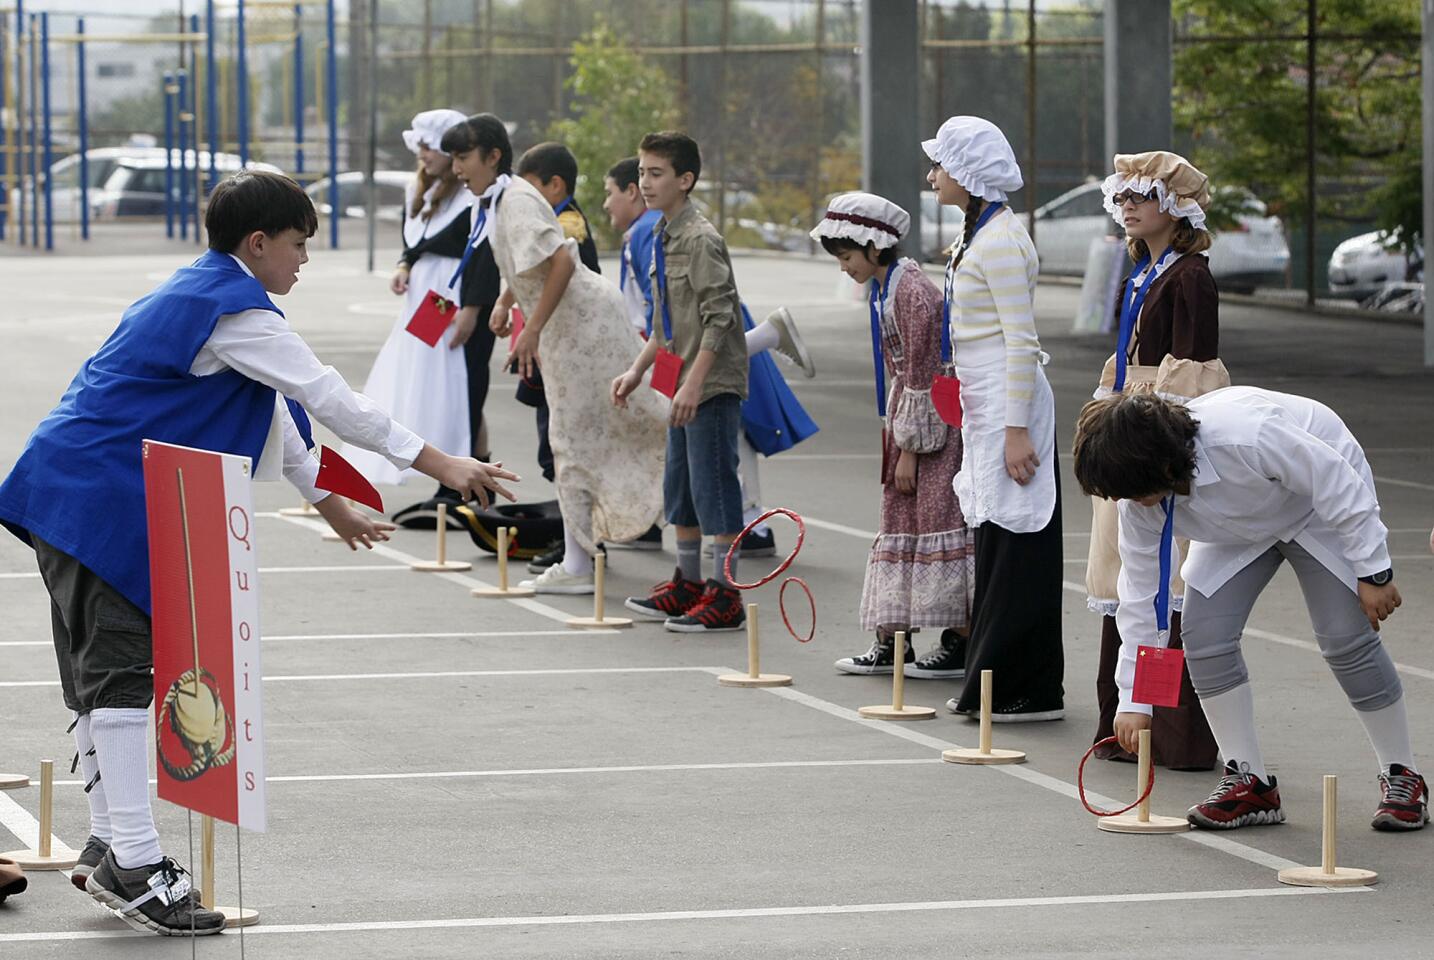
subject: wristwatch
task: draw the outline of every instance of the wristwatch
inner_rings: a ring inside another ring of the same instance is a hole
[[[1372,575],[1357,578],[1362,582],[1378,587],[1382,587],[1390,583],[1393,579],[1393,571],[1391,567]]]

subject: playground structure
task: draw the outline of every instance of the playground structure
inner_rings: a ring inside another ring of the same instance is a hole
[[[85,16],[76,16],[74,34],[52,34],[49,12],[26,12],[23,0],[15,0],[15,7],[0,8],[0,132],[0,242],[10,238],[19,245],[54,250],[54,179],[50,174],[55,157],[51,54],[55,45],[71,49],[74,86],[74,131],[78,154],[78,238],[90,240],[91,200],[89,169],[90,126],[86,68],[88,50],[92,44],[171,44],[176,48],[175,66],[162,74],[165,175],[164,217],[167,237],[199,241],[203,199],[219,180],[218,157],[222,149],[234,149],[242,166],[249,166],[252,152],[250,46],[285,42],[292,47],[291,66],[287,74],[293,141],[261,141],[264,148],[293,151],[286,171],[298,181],[328,177],[330,210],[339,210],[338,80],[335,0],[233,0],[233,59],[219,59],[215,49],[220,25],[216,17],[216,0],[205,0],[205,15],[190,14],[179,33],[86,33]],[[325,35],[313,83],[316,111],[327,127],[325,164],[318,170],[307,169],[310,153],[305,138],[307,91],[305,83],[304,8],[323,7]],[[292,28],[282,33],[248,35],[246,28],[251,10],[292,12]],[[339,246],[338,217],[331,216],[328,244]],[[221,143],[221,135],[232,128],[234,141]],[[200,151],[201,138],[207,143],[207,163]]]

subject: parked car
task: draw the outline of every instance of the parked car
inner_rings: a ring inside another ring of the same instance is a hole
[[[165,208],[166,167],[164,150],[160,148],[155,156],[119,157],[100,191],[91,191],[92,217],[98,220],[109,220],[118,218],[163,216]],[[170,193],[177,203],[181,195],[177,176],[184,166],[193,171],[197,162],[199,171],[209,170],[211,157],[207,151],[185,151],[183,158],[174,150],[171,160],[176,176]],[[242,168],[238,155],[220,153],[215,155],[215,166],[221,175],[235,172]],[[251,160],[246,168],[282,173],[278,166]]]
[[[56,222],[68,223],[80,220],[80,154],[74,152],[51,165],[53,217]],[[88,162],[88,185],[93,213],[95,198],[120,162],[127,159],[164,158],[163,147],[118,147],[96,148],[85,151]]]
[[[378,170],[374,176],[378,190],[376,219],[380,222],[402,223],[403,209],[406,188],[416,178],[413,170]],[[366,174],[362,171],[346,171],[338,175],[340,217],[363,219],[367,211]],[[305,188],[320,216],[331,216],[330,195],[330,179],[326,176]]]
[[[1376,231],[1358,235],[1342,241],[1334,250],[1328,263],[1327,272],[1330,290],[1334,295],[1363,299],[1375,294],[1388,284],[1423,280],[1423,246],[1417,246],[1412,256],[1400,247],[1398,232]]]
[[[1422,314],[1424,309],[1424,282],[1399,281],[1386,284],[1360,303],[1366,309],[1400,313]]]

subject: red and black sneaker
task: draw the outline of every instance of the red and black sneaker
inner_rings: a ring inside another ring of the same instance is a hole
[[[1428,788],[1424,778],[1416,772],[1398,764],[1391,764],[1388,772],[1379,776],[1382,798],[1372,823],[1373,829],[1385,831],[1421,830],[1430,819],[1428,808]]]
[[[648,597],[628,597],[624,606],[646,619],[664,621],[672,617],[681,616],[700,602],[704,595],[703,584],[697,581],[687,581],[683,577],[679,567],[672,579],[655,586]]]
[[[737,631],[743,629],[745,622],[745,614],[739,592],[732,588],[724,587],[713,579],[708,579],[700,601],[689,609],[685,614],[668,618],[665,623],[667,631],[700,633]]]
[[[1271,777],[1268,783],[1262,781],[1234,760],[1226,763],[1224,776],[1207,800],[1190,808],[1187,814],[1188,821],[1197,828],[1227,830],[1249,825],[1279,824],[1285,822],[1275,778]]]

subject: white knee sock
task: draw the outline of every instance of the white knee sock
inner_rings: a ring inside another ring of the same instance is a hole
[[[765,320],[745,333],[748,357],[776,347],[780,341],[780,334],[770,321]]]
[[[744,526],[752,524],[761,514],[765,512],[760,505],[755,505],[745,509],[743,515],[743,522]],[[765,536],[770,531],[770,527],[765,521],[753,528],[753,532],[761,536]]]
[[[1415,770],[1404,699],[1402,695],[1396,702],[1378,710],[1356,712],[1376,753],[1381,772],[1387,772],[1391,763],[1398,763],[1411,770]]]
[[[571,526],[565,520],[564,527],[565,546],[563,564],[564,571],[575,576],[591,575],[594,571],[593,558],[582,547],[573,534]]]
[[[90,731],[96,750],[111,822],[111,850],[120,868],[132,869],[157,862],[163,857],[150,806],[148,779],[148,727],[149,713],[148,709],[100,708],[90,714]]]
[[[1199,700],[1223,758],[1227,761],[1236,761],[1261,780],[1269,782],[1256,732],[1252,686],[1247,682],[1215,696]]]
[[[79,758],[79,769],[86,785],[93,784],[87,794],[90,813],[90,835],[109,843],[112,839],[110,817],[103,778],[98,777],[99,767],[90,728],[90,714],[77,716],[74,735]]]

